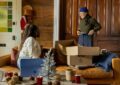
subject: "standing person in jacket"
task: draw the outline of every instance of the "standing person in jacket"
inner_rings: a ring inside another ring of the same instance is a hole
[[[38,36],[39,38],[39,30],[36,25],[31,24],[27,24],[29,25],[26,25],[26,27],[24,31],[24,35],[23,44],[19,54],[19,57],[17,62],[19,69],[20,67],[20,60],[23,59],[24,59],[39,58],[41,54],[41,49],[39,44],[37,40],[36,39]]]
[[[93,36],[95,33],[95,32],[99,33],[100,28],[101,30],[101,25],[92,17],[88,14],[88,9],[85,7],[81,7],[79,11],[81,12],[79,14],[80,18],[79,27],[77,33],[79,36],[78,40],[78,44],[82,46],[93,46]]]

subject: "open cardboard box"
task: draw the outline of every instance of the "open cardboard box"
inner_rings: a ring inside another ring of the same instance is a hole
[[[68,55],[67,58],[67,64],[69,65],[73,65],[86,66],[91,66],[92,64],[92,56],[81,56],[75,55],[77,56],[72,56]]]
[[[95,56],[100,54],[100,48],[98,47],[91,47],[77,46],[69,46],[71,47],[66,47],[66,51],[67,55],[77,55],[90,56]]]
[[[96,56],[100,54],[100,48],[98,47],[91,47],[77,46],[72,46],[70,47],[66,47],[67,60],[67,64],[70,65],[80,65],[85,66],[92,65],[92,56]]]

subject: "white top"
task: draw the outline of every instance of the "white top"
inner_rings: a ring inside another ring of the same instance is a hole
[[[39,43],[32,37],[28,37],[25,41],[21,50],[19,54],[19,58],[38,58],[39,57],[41,53],[41,49]]]

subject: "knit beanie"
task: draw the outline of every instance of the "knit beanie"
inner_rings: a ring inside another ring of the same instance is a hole
[[[79,11],[82,12],[88,12],[88,11],[87,7],[81,7]]]

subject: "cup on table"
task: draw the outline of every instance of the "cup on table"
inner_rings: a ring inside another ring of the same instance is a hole
[[[42,85],[43,79],[43,78],[44,77],[40,76],[36,78],[36,81],[37,85]]]
[[[5,72],[5,77],[9,76],[10,77],[14,76],[13,75],[13,72]]]
[[[72,69],[68,69],[65,71],[66,79],[67,81],[71,81],[72,79]]]
[[[79,75],[75,75],[75,83],[80,84],[81,82],[81,76]]]

